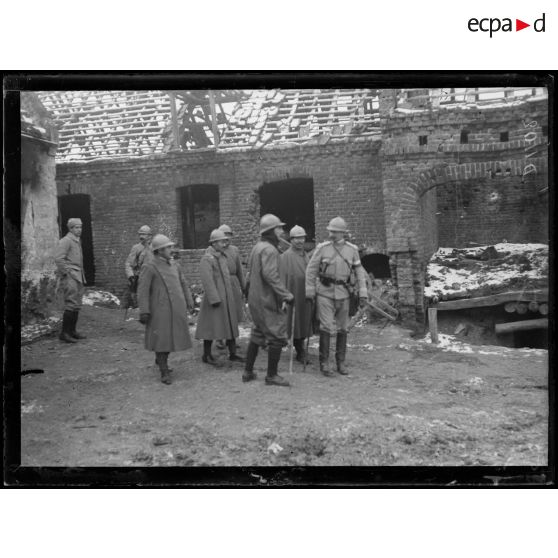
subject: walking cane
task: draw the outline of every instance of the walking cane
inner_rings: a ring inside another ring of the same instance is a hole
[[[293,372],[293,364],[294,342],[294,335],[295,313],[295,305],[293,304],[292,314],[291,325],[291,340],[290,338],[291,346],[290,358],[289,369],[289,373],[292,374]]]
[[[310,319],[306,333],[307,333],[306,344],[305,352],[303,362],[303,372],[307,371],[306,370],[307,363],[310,338],[312,333],[313,316],[314,308],[314,304],[311,300],[310,305],[310,309],[309,313]]]

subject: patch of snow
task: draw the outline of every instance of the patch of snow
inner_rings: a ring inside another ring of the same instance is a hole
[[[425,287],[424,294],[429,298],[450,295],[454,298],[466,297],[485,286],[503,286],[519,279],[527,285],[530,280],[548,279],[548,246],[544,244],[529,243],[525,244],[514,244],[505,242],[492,245],[496,251],[504,255],[498,263],[493,260],[469,262],[471,265],[461,267],[459,257],[477,258],[490,246],[480,246],[472,248],[457,249],[445,247],[439,249],[432,257],[427,269],[427,277],[429,286]],[[526,258],[523,263],[508,261],[510,257],[522,255]],[[527,262],[530,269],[525,269]]]
[[[109,292],[105,291],[90,290],[85,292],[82,298],[82,303],[89,306],[106,306],[110,307],[113,306],[119,307],[121,303],[118,297]]]

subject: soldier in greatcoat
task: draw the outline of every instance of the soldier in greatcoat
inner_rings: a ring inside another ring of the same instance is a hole
[[[229,360],[244,362],[243,358],[236,354],[236,339],[239,335],[234,293],[230,276],[227,258],[224,252],[227,238],[223,231],[217,229],[211,232],[209,241],[210,245],[202,257],[200,264],[200,275],[204,291],[195,335],[196,339],[202,339],[204,346],[202,362],[216,366],[217,362],[211,352],[213,340],[225,339],[229,352]]]
[[[140,322],[146,326],[145,335],[145,348],[156,353],[156,361],[161,373],[161,381],[166,384],[172,383],[168,361],[169,353],[187,350],[191,348],[192,344],[188,327],[187,300],[188,294],[185,290],[181,281],[177,264],[172,257],[172,246],[175,244],[162,234],[157,234],[152,240],[153,257],[141,267],[138,285],[138,298],[140,317]]]
[[[248,304],[253,323],[250,340],[247,352],[245,371],[242,377],[244,383],[256,379],[256,375],[253,370],[259,347],[268,346],[268,365],[265,383],[271,385],[288,386],[289,382],[279,375],[277,371],[282,349],[288,342],[286,316],[286,308],[294,299],[293,295],[286,287],[281,279],[279,271],[280,265],[280,254],[277,248],[284,224],[275,215],[267,214],[260,219],[260,239],[252,250],[249,260],[248,269],[249,284],[248,289]]]
[[[357,246],[345,241],[344,237],[347,232],[346,222],[340,217],[336,217],[328,224],[329,240],[318,245],[311,258],[306,271],[306,296],[310,301],[315,299],[317,313],[320,324],[319,359],[321,372],[326,376],[332,376],[329,367],[330,336],[337,334],[336,343],[336,356],[337,373],[347,375],[345,364],[347,337],[347,330],[349,322],[349,305],[350,289],[358,290],[359,303],[362,307],[366,304],[368,296],[365,271],[362,266]]]
[[[310,364],[304,346],[305,339],[312,335],[312,303],[305,298],[305,272],[310,259],[304,248],[306,233],[303,227],[296,225],[289,232],[291,247],[281,255],[281,277],[287,288],[294,296],[294,305],[289,306],[287,314],[287,334],[290,339],[293,335],[293,342],[296,353],[296,359],[303,364]],[[293,308],[294,310],[294,325],[293,322]]]
[[[152,231],[149,226],[143,225],[138,229],[139,242],[133,245],[129,254],[125,262],[125,272],[128,282],[129,291],[132,299],[131,306],[136,308],[137,304],[137,287],[141,268],[144,262],[148,262],[152,255],[151,248]]]
[[[86,338],[75,330],[81,308],[85,281],[85,276],[83,270],[83,256],[80,238],[82,233],[82,221],[78,218],[70,218],[67,223],[68,232],[59,242],[55,254],[55,260],[60,278],[60,285],[64,298],[64,310],[61,330],[59,339],[68,343],[75,343],[77,339]]]

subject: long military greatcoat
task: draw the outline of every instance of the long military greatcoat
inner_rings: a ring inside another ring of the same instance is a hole
[[[167,260],[155,254],[141,269],[138,286],[138,299],[140,315],[146,313],[151,315],[145,331],[145,349],[157,352],[175,352],[189,349],[192,345],[189,329],[186,299],[187,295],[183,288],[176,262],[172,260]]]
[[[312,334],[311,327],[311,319],[312,305],[305,297],[305,272],[309,261],[309,257],[303,248],[299,251],[291,247],[280,256],[281,263],[280,270],[281,277],[286,287],[294,296],[294,305],[289,307],[287,315],[287,333],[290,339],[292,322],[293,306],[295,311],[294,334],[294,339],[306,338]]]
[[[281,309],[282,302],[291,296],[281,279],[279,271],[280,265],[280,255],[278,249],[266,240],[260,240],[252,250],[249,261],[249,290],[248,301],[250,313],[255,326],[268,338],[286,339],[286,315]]]
[[[195,335],[196,339],[214,340],[223,339],[234,339],[238,337],[238,322],[232,285],[226,256],[210,246],[202,257],[200,264],[200,273],[204,294],[202,301]],[[211,305],[217,302],[221,303],[215,307]]]
[[[224,251],[227,260],[235,304],[238,322],[243,321],[244,317],[244,307],[243,292],[245,288],[245,279],[239,252],[239,249],[233,245],[229,245]]]

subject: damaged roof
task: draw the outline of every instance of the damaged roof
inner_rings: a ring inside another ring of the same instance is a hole
[[[376,90],[368,89],[334,89],[288,90],[274,89],[244,92],[227,116],[221,106],[217,118],[220,134],[219,149],[227,150],[255,148],[282,143],[325,143],[331,139],[348,141],[357,137],[379,134],[378,104]],[[171,151],[173,147],[170,97],[165,91],[53,91],[39,93],[40,99],[56,120],[59,128],[58,160],[64,162],[152,155]],[[212,129],[203,109],[188,113],[188,98],[175,91],[181,148],[186,150],[213,144]],[[202,126],[210,141],[205,143],[197,141]],[[228,99],[217,92],[216,102]]]
[[[59,142],[57,159],[61,161],[70,161],[150,155],[164,152],[164,134],[170,115],[170,101],[168,95],[162,91],[51,91],[39,93],[40,99],[56,120],[59,128]]]
[[[255,91],[247,100],[239,104],[231,117],[220,142],[220,147],[237,148],[272,146],[279,143],[291,142],[296,143],[325,143],[331,140],[349,140],[356,137],[379,135],[379,119],[377,89],[301,89],[297,90],[275,89]]]

